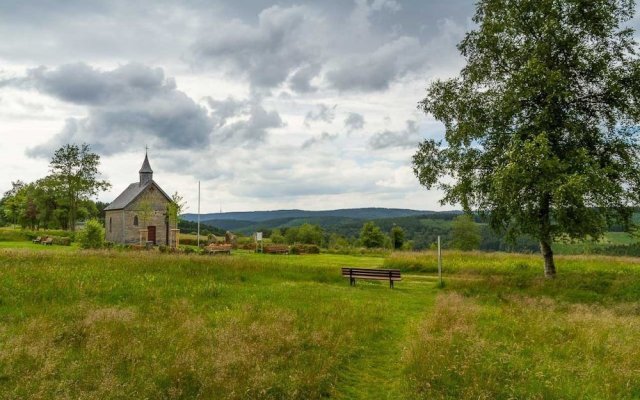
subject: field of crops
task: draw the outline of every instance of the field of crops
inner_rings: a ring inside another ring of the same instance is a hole
[[[637,344],[640,337],[640,261],[629,258],[558,256],[558,279],[549,281],[542,278],[541,261],[534,255],[444,252],[445,286],[438,287],[434,253],[396,253],[386,258],[337,255],[279,256],[237,252],[230,256],[175,255],[125,251],[84,251],[71,247],[42,251],[37,248],[9,249],[0,247],[0,398],[241,398],[337,398],[450,399],[567,398],[640,398],[640,359]],[[405,278],[393,291],[385,283],[363,282],[352,288],[339,274],[341,265],[400,268]]]

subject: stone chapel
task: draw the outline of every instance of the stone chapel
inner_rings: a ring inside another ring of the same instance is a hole
[[[139,181],[132,183],[110,204],[105,209],[105,239],[110,242],[124,244],[134,244],[143,242],[151,242],[155,245],[170,245],[175,239],[175,223],[170,224],[170,219],[167,212],[167,206],[171,203],[171,198],[153,179],[153,173],[146,153],[145,158],[139,173]]]

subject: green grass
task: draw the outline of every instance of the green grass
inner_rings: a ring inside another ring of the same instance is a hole
[[[603,238],[595,242],[590,240],[582,241],[578,241],[573,243],[569,242],[557,241],[554,245],[554,252],[558,254],[565,255],[592,254],[596,249],[614,245],[628,245],[636,243],[640,240],[638,237],[628,233],[622,232],[606,232]]]
[[[439,290],[434,273],[435,253],[396,253],[387,258],[327,254],[300,256],[284,256],[237,252],[230,256],[172,255],[146,252],[84,251],[73,248],[69,251],[34,251],[30,249],[0,249],[0,398],[271,398],[405,399],[612,398],[640,398],[640,358],[636,349],[640,331],[640,261],[626,258],[558,256],[559,277],[551,282],[543,278],[540,257],[527,255],[444,252],[445,288]],[[353,288],[339,275],[341,265],[368,267],[395,267],[404,270],[403,279],[393,291],[385,283],[361,282]]]
[[[55,245],[45,245],[33,243],[29,241],[0,241],[0,249],[27,249],[41,251],[39,250],[48,251],[73,251],[79,249],[77,243],[73,243],[69,246]]]

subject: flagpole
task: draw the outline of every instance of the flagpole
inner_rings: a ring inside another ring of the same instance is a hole
[[[200,242],[200,181],[198,181],[198,206],[197,225],[197,245],[199,248]]]

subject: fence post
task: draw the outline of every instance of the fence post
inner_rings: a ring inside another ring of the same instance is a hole
[[[438,268],[439,282],[441,288],[443,286],[442,275],[442,262],[441,243],[441,239],[439,235],[438,237],[438,254],[437,252],[438,260]]]

